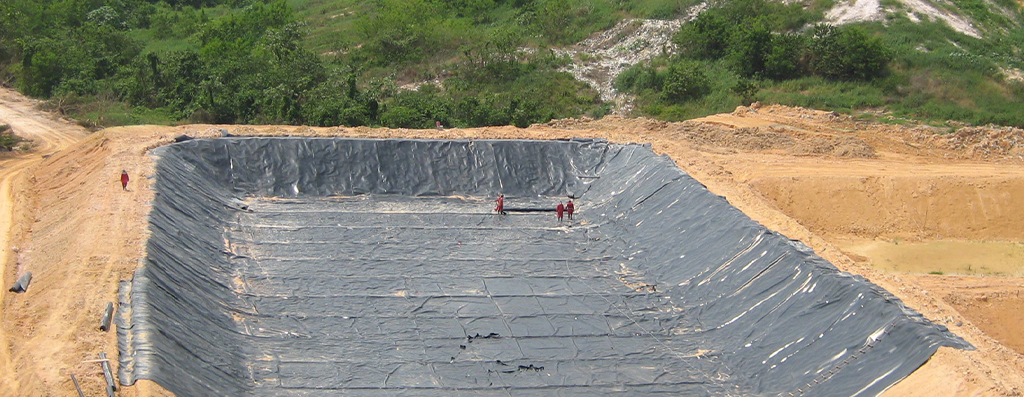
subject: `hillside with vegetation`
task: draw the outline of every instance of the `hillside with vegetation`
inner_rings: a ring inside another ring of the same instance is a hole
[[[0,83],[49,102],[51,107],[92,127],[146,123],[206,123],[385,126],[396,128],[432,128],[436,122],[453,127],[527,125],[565,117],[599,117],[610,113],[676,120],[729,111],[755,101],[825,109],[896,122],[911,118],[949,127],[986,124],[1024,126],[1023,5],[1015,0],[960,0],[931,3],[925,0],[771,2],[766,0],[703,1],[521,0],[194,0],[6,0],[0,4]]]

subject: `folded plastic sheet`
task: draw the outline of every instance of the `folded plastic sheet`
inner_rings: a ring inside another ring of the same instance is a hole
[[[904,306],[889,293],[859,277],[843,273],[805,247],[757,224],[644,145],[611,145],[600,141],[449,141],[268,138],[192,140],[160,148],[147,258],[131,282],[123,284],[118,322],[122,384],[150,378],[179,396],[490,395],[877,395],[922,365],[939,346],[970,348],[969,344]],[[505,193],[507,207],[552,208],[571,194],[577,198],[575,219],[559,222],[551,212],[493,213],[494,197]]]

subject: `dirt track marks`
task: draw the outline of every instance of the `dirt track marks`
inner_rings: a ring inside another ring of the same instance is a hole
[[[39,154],[46,156],[67,147],[82,138],[88,133],[84,128],[58,119],[35,109],[36,102],[8,89],[0,88],[0,123],[9,124],[16,135],[33,141],[34,149],[26,153],[3,153],[4,157],[0,160],[0,265],[3,270],[0,274],[0,300],[7,302],[6,288],[22,270],[16,268],[18,260],[11,255],[16,253],[11,243],[12,238],[21,233],[16,229],[17,196],[22,193],[15,183],[23,174],[25,170],[39,163],[42,159]],[[0,329],[0,391],[1,395],[18,395],[17,381],[14,377],[15,372],[11,359],[7,335]]]

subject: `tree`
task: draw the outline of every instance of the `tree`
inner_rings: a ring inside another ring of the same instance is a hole
[[[163,106],[168,106],[177,112],[182,119],[188,117],[200,108],[203,91],[201,85],[209,76],[206,65],[201,59],[198,53],[194,51],[177,51],[165,55],[159,62],[161,73],[159,100]]]
[[[699,62],[690,60],[682,60],[669,66],[664,82],[662,91],[662,95],[666,101],[675,102],[683,102],[700,98],[710,93],[711,89],[710,80],[703,71],[702,66]]]
[[[277,0],[266,4],[256,3],[246,9],[241,13],[216,20],[206,25],[196,36],[201,44],[200,53],[206,57],[213,58],[236,57],[248,54],[255,44],[264,39],[267,29],[280,29],[293,21],[293,15],[284,0]]]
[[[131,63],[120,68],[115,79],[115,86],[120,99],[134,106],[159,107],[159,76],[158,72],[159,59],[156,54],[150,53],[143,57],[137,57]]]
[[[731,88],[732,92],[741,97],[743,102],[746,104],[750,104],[754,101],[754,97],[758,90],[757,86],[752,80],[746,79],[741,79]]]
[[[390,100],[381,116],[382,124],[394,128],[433,128],[436,121],[445,121],[450,119],[452,111],[447,97],[439,87],[431,84],[426,84],[413,91],[400,91]]]
[[[177,9],[173,9],[165,3],[160,3],[154,7],[150,15],[148,15],[148,24],[152,31],[154,36],[159,39],[183,39],[199,32],[204,24],[209,22],[204,12],[188,7]]]
[[[773,35],[761,20],[756,20],[736,28],[730,40],[730,44],[727,49],[727,57],[734,70],[744,77],[751,77],[764,74],[766,70],[766,60],[771,49]]]
[[[422,129],[427,128],[431,124],[431,120],[426,119],[423,115],[416,110],[402,105],[394,105],[387,107],[380,117],[382,124],[390,128],[407,128]]]
[[[97,81],[114,76],[121,65],[129,64],[141,52],[141,44],[128,37],[125,32],[119,31],[109,26],[87,23],[81,27],[56,34],[52,37],[26,38],[19,41],[22,57],[22,69],[18,87],[29,96],[48,97],[59,89],[80,94],[92,94]]]
[[[805,49],[805,40],[803,36],[796,34],[785,33],[772,35],[770,49],[766,55],[764,62],[764,76],[776,80],[782,80],[798,77],[803,71],[803,66],[801,62]]]
[[[374,110],[369,106],[371,102],[361,93],[353,89],[345,79],[335,77],[323,82],[305,94],[305,101],[302,105],[303,118],[309,125],[325,126],[346,125],[350,126],[361,125],[369,125],[374,123]]]
[[[715,59],[724,56],[729,45],[734,24],[719,12],[706,11],[689,23],[682,26],[673,39],[674,43],[679,47],[684,56],[700,59]]]
[[[810,68],[814,73],[827,78],[837,80],[869,80],[883,75],[886,69],[889,50],[885,48],[880,39],[868,36],[864,31],[852,26],[835,27],[827,24],[815,26],[813,31],[809,50]]]
[[[108,6],[104,6],[89,12],[86,17],[87,21],[94,24],[108,26],[118,29],[122,29],[127,27],[127,24],[122,20],[120,14],[112,7]]]
[[[375,56],[372,58],[391,63],[405,63],[421,59],[427,54],[436,50],[439,44],[434,40],[435,34],[439,29],[438,22],[439,9],[425,0],[374,0],[375,13],[361,18],[355,24],[366,40],[362,50]]]
[[[453,108],[453,120],[446,121],[448,125],[472,126],[486,126],[505,125],[509,123],[507,117],[496,103],[500,101],[494,95],[481,95],[475,97],[471,96],[460,99]]]

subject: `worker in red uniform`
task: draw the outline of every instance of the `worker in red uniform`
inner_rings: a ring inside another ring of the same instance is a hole
[[[122,185],[123,190],[127,190],[126,188],[129,181],[129,176],[125,169],[123,170],[121,174],[120,178]]]
[[[557,218],[559,222],[562,222],[563,218],[563,213],[565,209],[564,205],[560,202],[557,206],[556,208],[556,212]]]
[[[574,209],[575,209],[574,204],[571,199],[570,199],[565,207],[567,214],[569,220],[572,220]]]
[[[505,214],[504,207],[504,198],[503,194],[499,194],[498,198],[494,201],[496,201],[496,205],[495,210],[498,214],[503,215]]]

